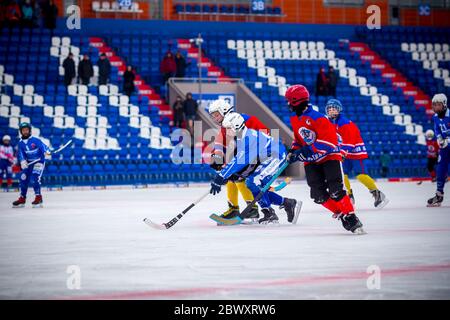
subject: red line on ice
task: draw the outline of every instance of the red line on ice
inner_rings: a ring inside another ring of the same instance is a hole
[[[233,291],[241,289],[270,287],[283,286],[292,286],[310,284],[321,284],[331,282],[367,279],[369,274],[365,272],[348,272],[327,276],[310,276],[294,278],[289,278],[276,280],[246,283],[217,287],[184,288],[161,290],[151,290],[139,292],[127,292],[111,294],[103,294],[83,296],[73,297],[69,297],[66,299],[93,300],[135,299],[169,298],[173,298],[181,296],[187,296],[195,294],[201,294],[214,293],[222,291]],[[418,273],[435,272],[450,270],[450,263],[444,264],[415,266],[393,269],[381,269],[381,277],[392,276],[398,276]]]

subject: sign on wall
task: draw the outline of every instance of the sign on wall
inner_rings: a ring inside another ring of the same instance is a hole
[[[251,12],[260,13],[265,11],[265,0],[251,0],[250,6],[251,10]]]
[[[234,93],[225,93],[217,94],[205,93],[207,94],[202,94],[202,101],[203,102],[199,103],[200,107],[201,107],[208,112],[209,104],[218,99],[222,99],[228,102],[234,109],[235,107],[235,101],[236,101]],[[193,99],[198,100],[199,98],[199,94],[195,93],[192,94],[193,98]]]
[[[117,0],[120,8],[126,8],[131,7],[133,0]]]
[[[430,5],[426,4],[420,4],[418,8],[418,12],[420,16],[429,16],[431,14],[431,10]]]

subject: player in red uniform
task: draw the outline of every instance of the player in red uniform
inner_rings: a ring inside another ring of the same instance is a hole
[[[432,179],[432,182],[436,182],[436,173],[435,168],[438,160],[439,146],[437,140],[438,139],[435,139],[434,131],[430,129],[425,132],[426,141],[427,149],[427,169]]]
[[[216,138],[214,148],[211,157],[211,167],[217,171],[221,170],[226,161],[227,147],[231,141],[227,135],[227,131],[222,125],[225,115],[233,111],[232,106],[224,100],[220,99],[211,103],[208,110],[211,116],[217,124],[221,126],[220,132]],[[237,175],[233,175],[228,181],[226,185],[227,188],[228,208],[221,216],[225,218],[233,218],[239,215],[238,193],[240,193],[247,204],[252,202],[254,198],[252,193],[241,176],[245,176],[245,173],[255,169],[260,163],[250,165]],[[294,199],[284,198],[275,193],[270,192],[272,203],[285,209],[286,213],[291,212],[296,206],[298,202]],[[267,134],[271,134],[269,128],[256,117],[243,114],[239,114],[245,119],[245,125],[248,129],[252,129],[262,131]],[[256,203],[245,218],[255,221],[259,218],[258,206]],[[234,157],[234,148],[229,151]]]
[[[344,178],[344,182],[348,193],[354,205],[354,200],[353,193],[348,176],[353,173],[356,175],[356,179],[362,183],[370,192],[375,199],[374,206],[377,208],[383,208],[388,202],[388,200],[383,192],[380,191],[377,187],[374,180],[367,173],[365,163],[368,156],[364,142],[361,136],[360,131],[356,124],[347,118],[342,113],[343,106],[340,101],[336,99],[330,99],[326,105],[326,114],[329,119],[336,127],[337,132],[340,138],[340,147],[344,160],[343,164]]]
[[[338,143],[338,138],[335,126],[322,114],[314,110],[309,103],[309,91],[302,85],[293,85],[288,88],[285,94],[287,100],[291,111],[295,112],[296,116],[291,117],[291,122],[294,133],[294,141],[287,160],[291,163],[298,161],[304,162],[307,183],[310,188],[310,194],[315,203],[320,204],[333,213],[333,217],[340,219],[345,229],[357,234],[364,234],[362,224],[356,215],[351,200],[347,194],[344,187],[341,163],[342,157]]]

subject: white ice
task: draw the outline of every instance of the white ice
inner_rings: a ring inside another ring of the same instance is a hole
[[[130,189],[118,190],[43,191],[45,207],[41,209],[32,209],[29,203],[23,209],[11,209],[11,203],[18,195],[13,193],[0,193],[0,299],[51,299],[55,298],[110,299],[309,299],[450,299],[450,197],[445,198],[442,208],[425,208],[426,200],[434,194],[435,185],[427,182],[420,186],[415,183],[398,183],[378,182],[379,187],[390,199],[389,205],[381,210],[373,209],[373,198],[362,185],[353,180],[353,187],[357,203],[357,213],[369,234],[360,236],[350,234],[322,208],[309,200],[309,192],[304,182],[293,183],[282,191],[282,195],[304,200],[304,206],[297,225],[288,224],[283,211],[277,211],[281,222],[279,226],[244,226],[218,227],[207,217],[212,213],[219,213],[226,208],[225,189],[217,197],[210,196],[189,212],[170,230],[154,230],[141,221],[146,217],[158,222],[168,221],[208,189],[207,185],[197,185],[185,188]]]

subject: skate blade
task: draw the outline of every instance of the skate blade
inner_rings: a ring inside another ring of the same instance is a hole
[[[389,202],[389,201],[386,197],[386,199],[382,201],[379,205],[374,208],[378,209],[381,209],[385,207]]]
[[[436,203],[438,204],[427,204],[427,207],[441,207],[441,203]]]
[[[299,217],[299,216],[303,203],[302,201],[298,201],[296,207],[295,214],[293,219],[292,224],[296,224]]]
[[[258,218],[253,218],[249,219],[244,219],[242,222],[242,224],[247,225],[252,225],[259,224]]]
[[[14,206],[13,204],[12,208],[24,208],[25,206],[25,204],[21,204],[19,205]]]
[[[259,225],[279,225],[279,220],[274,220],[270,221],[264,221],[259,223]]]
[[[364,235],[368,233],[361,227],[360,227],[356,229],[352,232],[352,233],[356,235]]]
[[[37,205],[32,205],[32,208],[43,208],[43,204],[35,204]]]

